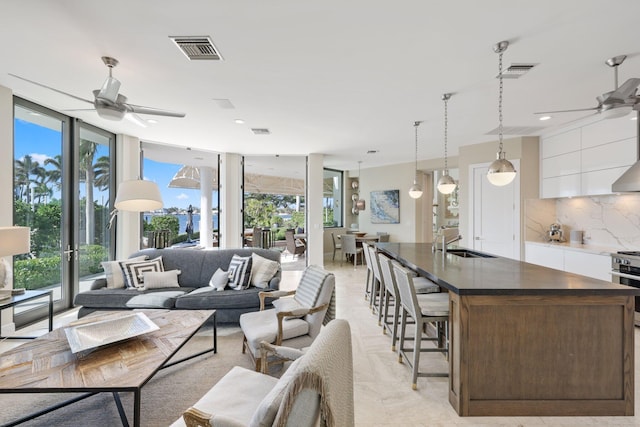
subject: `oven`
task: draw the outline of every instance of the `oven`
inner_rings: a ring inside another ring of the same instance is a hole
[[[638,288],[640,288],[640,251],[619,251],[619,252],[612,254],[612,282]],[[640,297],[635,295],[635,325],[640,327]]]

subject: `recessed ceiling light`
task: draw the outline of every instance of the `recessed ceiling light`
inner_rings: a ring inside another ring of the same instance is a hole
[[[236,119],[233,121],[237,124],[243,124],[246,122],[242,119]]]
[[[630,119],[631,120],[637,120],[637,116],[635,116]]]
[[[151,124],[156,124],[159,122],[155,119],[147,119],[146,121]]]
[[[368,149],[367,154],[374,154],[378,153],[378,150],[369,150]]]
[[[540,121],[544,121],[548,120],[552,118],[552,116],[543,116],[539,118]]]

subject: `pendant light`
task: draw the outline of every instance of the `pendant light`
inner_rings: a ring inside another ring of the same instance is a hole
[[[414,121],[415,135],[415,172],[413,184],[409,190],[409,196],[414,199],[418,199],[422,196],[423,192],[422,188],[417,182],[418,171],[417,166],[418,142],[418,128],[422,121]]]
[[[502,41],[493,46],[494,51],[499,54],[499,96],[498,107],[499,125],[498,129],[499,143],[499,148],[496,161],[492,162],[487,173],[487,177],[490,183],[496,186],[503,186],[512,182],[516,175],[516,171],[512,163],[506,160],[503,150],[503,120],[502,111],[503,89],[502,59],[504,51],[509,47],[508,41]]]
[[[452,94],[448,93],[442,94],[442,99],[444,102],[444,134],[445,162],[444,175],[438,180],[437,187],[438,191],[443,194],[451,194],[455,190],[456,186],[455,180],[449,175],[447,153],[448,131],[448,101]]]

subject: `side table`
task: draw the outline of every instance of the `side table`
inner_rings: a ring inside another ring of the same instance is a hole
[[[48,310],[49,332],[51,332],[53,328],[53,290],[26,290],[24,294],[14,295],[7,299],[0,300],[0,315],[3,310],[14,307],[18,305],[29,301],[48,296]],[[0,330],[0,339],[32,339],[37,338],[32,336],[13,336],[3,337],[1,334],[1,327]]]

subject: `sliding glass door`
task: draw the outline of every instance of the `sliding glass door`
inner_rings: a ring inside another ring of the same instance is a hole
[[[111,171],[113,135],[56,112],[15,97],[14,110],[14,224],[31,227],[31,253],[14,258],[14,288],[53,290],[56,312],[71,307],[75,293],[79,291],[81,283],[89,282],[93,275],[100,273],[100,262],[108,259],[113,240],[111,232],[107,227],[111,200],[112,175]],[[17,327],[45,316],[44,308],[25,305],[15,310],[14,319]]]

